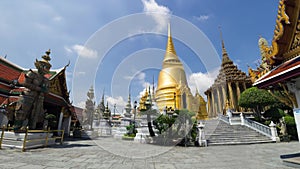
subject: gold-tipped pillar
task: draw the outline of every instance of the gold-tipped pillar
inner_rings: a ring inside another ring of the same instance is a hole
[[[211,103],[210,98],[211,100],[210,96],[210,92],[207,92],[207,106],[208,114],[210,114],[210,101]]]
[[[218,106],[218,110],[217,114],[221,113],[222,111],[221,99],[220,94],[220,88],[215,89],[217,90],[218,100],[218,104],[217,108]]]
[[[235,105],[234,104],[234,99],[232,87],[231,84],[232,86],[231,82],[228,82],[228,86],[230,98],[229,97],[230,108],[232,109],[236,109]]]
[[[238,105],[238,102],[240,98],[241,91],[239,86],[239,82],[234,83],[236,84],[237,94],[237,104],[236,102],[237,107],[237,111],[240,111],[240,109]]]
[[[212,114],[211,112],[212,117],[215,117],[216,113],[215,106],[215,96],[214,98],[215,94],[214,90],[212,90],[211,95],[212,100],[211,105]]]
[[[225,87],[227,87],[225,85],[227,84],[223,85],[222,86],[223,100],[223,108],[222,106],[223,110],[226,106],[226,100],[227,100]]]

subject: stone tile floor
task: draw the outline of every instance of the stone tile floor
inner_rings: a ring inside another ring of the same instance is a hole
[[[241,145],[227,146],[195,147],[167,147],[135,143],[131,141],[124,141],[111,138],[99,138],[94,140],[87,140],[67,141],[62,145],[57,145],[45,148],[32,149],[25,152],[21,152],[15,149],[6,149],[0,150],[0,168],[36,169],[82,168],[125,169],[129,168],[140,169],[161,169],[159,168],[168,169],[202,168],[209,169],[286,169],[293,168],[285,165],[280,157],[280,155],[300,152],[300,142],[277,143]]]

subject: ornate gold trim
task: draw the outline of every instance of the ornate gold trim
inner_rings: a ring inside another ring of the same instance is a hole
[[[286,14],[285,9],[285,0],[280,0],[278,10],[278,12],[274,34],[271,46],[267,46],[263,44],[262,47],[265,53],[267,59],[270,65],[274,65],[275,62],[274,57],[278,52],[279,51],[277,42],[282,36],[284,31],[284,27],[282,23],[283,20],[285,23],[286,24],[290,24],[289,20],[289,16]]]

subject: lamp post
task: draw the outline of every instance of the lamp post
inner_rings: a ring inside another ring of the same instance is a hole
[[[137,102],[138,101],[134,101],[134,119],[133,120],[134,130],[135,132],[135,126],[136,128],[135,124],[136,122],[135,123],[136,114]]]

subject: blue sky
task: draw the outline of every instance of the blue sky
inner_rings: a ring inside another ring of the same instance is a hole
[[[256,0],[250,1],[224,0],[128,0],[90,1],[76,0],[54,1],[38,0],[31,0],[23,1],[12,0],[8,1],[0,1],[1,20],[0,29],[0,56],[7,55],[7,59],[24,68],[34,68],[34,59],[39,58],[48,49],[52,49],[52,69],[63,68],[70,60],[71,64],[67,69],[68,87],[71,91],[71,99],[76,104],[82,106],[86,98],[86,92],[91,85],[95,86],[96,98],[98,103],[104,89],[107,101],[112,105],[117,103],[119,112],[126,103],[129,89],[132,94],[132,99],[138,101],[140,93],[152,82],[153,76],[155,85],[163,57],[166,44],[167,23],[171,20],[172,33],[177,54],[184,63],[192,93],[197,87],[202,96],[206,97],[203,92],[210,86],[219,68],[203,62],[202,57],[210,59],[211,55],[221,57],[221,44],[219,26],[221,26],[226,48],[229,56],[240,69],[247,72],[247,64],[254,68],[260,57],[258,45],[258,39],[260,35],[264,37],[270,42],[273,36],[278,5],[278,1],[274,0],[262,1]],[[127,36],[111,46],[101,61],[92,62],[99,54],[99,50],[110,40],[117,36],[117,32],[127,32]],[[202,41],[191,34],[186,25],[197,28]],[[200,57],[195,50],[203,51],[212,46],[215,50]],[[94,75],[78,69],[81,64],[85,66],[84,70],[94,70]],[[145,15],[143,20],[132,20],[135,15]],[[134,25],[141,26],[139,30],[127,30]],[[121,22],[127,18],[131,19],[126,25]],[[92,43],[95,37],[99,39],[99,44]],[[193,40],[194,48],[187,42]],[[107,32],[103,33],[104,28],[109,28]],[[180,24],[182,19],[186,24]],[[92,48],[97,45],[97,49]],[[86,76],[90,80],[85,80]],[[78,81],[84,82],[79,84]]]

